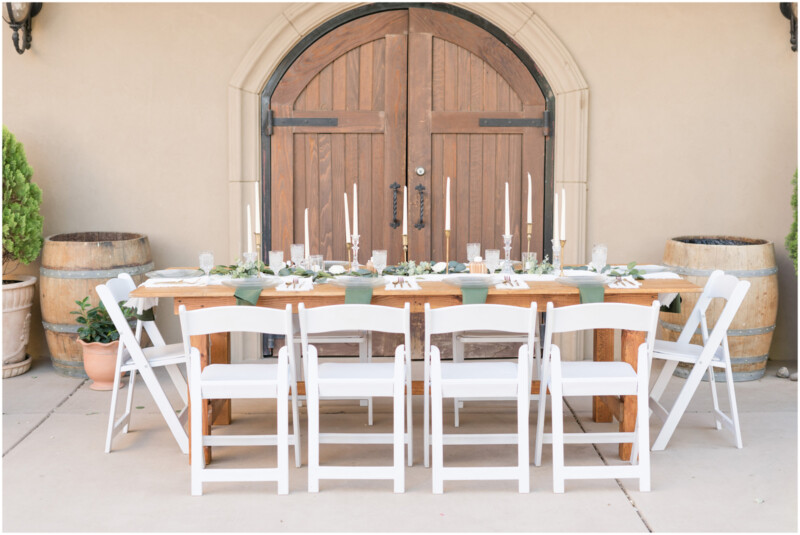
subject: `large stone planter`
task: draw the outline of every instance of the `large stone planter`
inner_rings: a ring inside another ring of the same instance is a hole
[[[30,369],[32,360],[26,352],[30,334],[31,308],[35,293],[36,276],[16,275],[5,275],[3,281],[3,378],[13,377],[24,373]]]
[[[728,331],[734,381],[745,381],[758,379],[764,375],[777,314],[778,296],[777,268],[775,263],[773,242],[739,237],[716,236],[685,236],[667,240],[664,256],[664,264],[697,285],[704,286],[711,272],[718,268],[741,279],[750,281],[751,286]],[[659,337],[672,341],[676,340],[700,294],[688,294],[683,296],[682,312],[678,314],[661,312]],[[724,307],[722,303],[712,302],[706,315],[710,330]],[[687,377],[689,369],[681,364],[675,371],[676,375]],[[693,344],[703,344],[699,332],[691,339]],[[725,381],[724,372],[718,371],[714,377],[718,380]]]
[[[46,338],[55,370],[62,375],[86,378],[81,348],[78,342],[76,316],[69,313],[78,309],[74,301],[89,296],[92,306],[100,303],[94,287],[124,272],[129,273],[138,284],[142,281],[145,273],[153,269],[149,240],[141,234],[112,232],[83,232],[50,236],[45,239],[42,255],[42,266],[40,272],[40,289],[42,317]]]

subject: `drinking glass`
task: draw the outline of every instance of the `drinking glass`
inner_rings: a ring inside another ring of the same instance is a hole
[[[293,264],[298,267],[301,266],[303,260],[305,255],[305,248],[304,244],[292,244],[290,251],[291,259]]]
[[[214,256],[212,252],[208,251],[204,251],[199,254],[199,266],[204,272],[207,277],[214,266]]]
[[[324,265],[323,259],[323,255],[310,255],[309,261],[310,263],[310,269],[315,273],[323,269]]]
[[[481,244],[479,243],[467,243],[466,247],[467,253],[467,262],[473,262],[475,257],[480,256]]]
[[[494,274],[495,270],[499,267],[500,263],[500,249],[487,249],[485,252],[485,264],[490,274]]]
[[[527,272],[535,267],[537,260],[537,252],[522,252],[523,272]]]
[[[604,244],[595,244],[592,249],[592,259],[591,263],[599,273],[606,265],[607,259],[607,246]]]
[[[375,268],[378,275],[381,275],[387,264],[387,250],[372,250],[372,263]]]
[[[284,254],[283,251],[269,251],[268,255],[269,262],[269,266],[275,275],[278,275],[279,271],[283,268],[283,258]]]

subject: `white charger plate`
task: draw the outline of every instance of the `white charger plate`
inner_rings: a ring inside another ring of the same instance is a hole
[[[145,273],[148,278],[184,278],[195,277],[204,275],[204,271],[199,269],[183,269],[174,268],[170,269],[157,270]]]
[[[384,286],[387,282],[384,277],[371,277],[349,276],[337,276],[329,280],[328,283],[335,286],[347,288],[352,287],[356,288],[361,287],[370,287],[375,288]]]
[[[610,278],[605,275],[599,274],[588,274],[584,275],[573,275],[565,277],[560,277],[556,279],[556,282],[566,285],[575,287],[582,286],[600,286],[606,284]]]
[[[272,276],[265,276],[267,277],[249,278],[244,278],[224,280],[223,279],[222,284],[229,287],[238,288],[271,288],[279,285],[282,281],[280,277]]]
[[[458,275],[452,275],[444,277],[442,282],[461,288],[491,287],[502,282],[504,277],[498,275],[480,274],[460,274]]]

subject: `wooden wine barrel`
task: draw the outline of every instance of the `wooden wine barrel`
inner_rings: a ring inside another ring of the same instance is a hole
[[[79,309],[75,302],[88,296],[92,307],[100,303],[94,287],[124,272],[129,273],[138,284],[143,281],[145,272],[154,270],[148,238],[142,234],[110,232],[81,232],[50,236],[45,239],[40,270],[40,291],[42,318],[47,343],[56,372],[62,375],[86,378],[82,358],[82,350],[77,341],[77,316],[69,313]]]
[[[713,236],[687,236],[667,240],[664,256],[664,264],[697,285],[704,286],[712,271],[720,269],[741,279],[750,281],[751,286],[728,331],[734,381],[746,381],[758,379],[764,375],[775,324],[778,302],[778,284],[773,242],[737,237]],[[688,294],[683,296],[682,310],[680,314],[661,313],[659,338],[673,341],[677,339],[700,294]],[[724,306],[723,300],[714,300],[708,309],[707,318],[710,331]],[[688,376],[688,368],[681,364],[674,374],[684,377]],[[699,331],[692,339],[692,343],[703,344]],[[715,370],[717,380],[724,380],[724,373]]]

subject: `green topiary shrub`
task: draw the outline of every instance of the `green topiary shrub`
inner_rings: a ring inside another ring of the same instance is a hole
[[[798,269],[797,256],[797,237],[798,215],[798,174],[796,170],[792,183],[793,183],[794,187],[791,203],[793,210],[794,219],[790,231],[785,240],[785,244],[790,256],[794,263],[796,274]]]
[[[37,258],[43,246],[42,226],[43,218],[39,211],[42,198],[41,188],[31,182],[32,168],[28,165],[23,145],[3,125],[3,269],[10,262],[18,262],[28,264]]]

